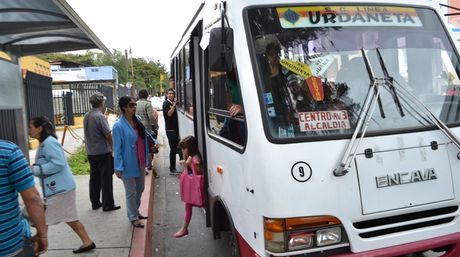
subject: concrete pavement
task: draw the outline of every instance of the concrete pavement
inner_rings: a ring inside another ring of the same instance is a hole
[[[140,209],[143,215],[150,216],[144,229],[138,228],[134,229],[128,219],[126,213],[125,194],[122,181],[115,176],[113,178],[113,189],[115,204],[121,206],[121,209],[109,212],[103,212],[102,208],[98,210],[92,210],[89,198],[89,175],[81,175],[79,176],[74,176],[77,186],[77,204],[80,220],[85,227],[89,235],[95,243],[97,248],[86,253],[76,254],[72,254],[72,249],[77,248],[81,245],[81,241],[68,225],[64,223],[50,226],[48,235],[49,239],[49,250],[42,256],[47,257],[63,257],[70,256],[93,257],[130,257],[151,256],[152,239],[153,207],[153,200],[152,175],[146,176],[146,188],[142,197],[142,205]],[[75,152],[83,143],[83,128],[76,128],[67,131],[63,146],[67,156]],[[29,150],[30,163],[34,163],[36,150]],[[62,139],[63,134],[62,130],[57,130],[58,140]],[[114,120],[108,121],[113,124]],[[36,185],[39,187],[38,179]]]
[[[205,226],[205,216],[202,208],[194,208],[192,220],[190,226],[190,235],[176,240],[172,235],[182,226],[184,211],[184,206],[179,197],[178,178],[169,174],[169,148],[164,129],[164,120],[160,113],[159,119],[160,131],[158,139],[161,146],[156,156],[154,165],[160,178],[152,180],[151,175],[147,176],[146,185],[142,201],[141,213],[149,215],[149,226],[143,229],[133,229],[127,218],[124,189],[121,180],[114,176],[113,180],[114,190],[114,198],[117,205],[121,205],[121,209],[110,212],[104,212],[100,209],[95,211],[91,209],[89,198],[89,175],[74,176],[77,184],[77,205],[81,221],[97,246],[95,250],[80,254],[73,254],[72,249],[79,247],[81,243],[76,234],[65,224],[60,224],[49,227],[49,251],[41,256],[48,257],[65,257],[69,256],[96,257],[137,257],[141,256],[164,257],[179,257],[183,256],[200,257],[226,257],[231,255],[227,243],[228,239],[226,234],[222,234],[223,238],[217,241],[213,239],[211,229]],[[64,144],[67,155],[76,151],[79,146],[83,144],[83,128],[76,128],[66,133]],[[35,150],[30,150],[29,155],[32,164],[35,156]],[[57,134],[61,141],[63,131],[59,130]],[[153,181],[152,186],[149,190],[147,185],[148,181]],[[109,120],[112,125],[115,120]],[[176,167],[180,167],[177,162]]]
[[[129,222],[126,215],[126,206],[124,198],[124,189],[121,180],[114,178],[114,198],[117,205],[122,205],[121,209],[110,212],[103,212],[102,209],[92,211],[89,199],[89,191],[88,187],[89,175],[74,176],[77,183],[77,205],[81,222],[85,227],[88,233],[97,246],[95,250],[86,253],[78,254],[78,256],[87,257],[125,257],[129,256],[133,231],[133,227]],[[78,248],[81,243],[79,237],[64,223],[49,227],[49,251],[42,256],[52,257],[77,256],[71,252],[73,248]]]

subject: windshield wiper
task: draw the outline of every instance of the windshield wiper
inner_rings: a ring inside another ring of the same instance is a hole
[[[379,48],[376,48],[377,56],[381,67],[383,72],[384,78],[387,83],[386,83],[390,90],[390,92],[392,95],[393,99],[399,110],[401,117],[404,117],[405,115],[401,105],[399,99],[398,95],[393,85],[394,78],[390,76],[387,69],[381,54]]]
[[[352,162],[355,158],[357,153],[358,148],[365,134],[376,107],[378,103],[380,109],[380,113],[383,119],[385,117],[380,99],[380,92],[381,88],[380,86],[382,79],[375,78],[366,53],[362,47],[361,51],[371,83],[364,104],[362,111],[358,118],[358,122],[345,152],[339,165],[333,172],[335,176],[342,176],[346,175],[349,171]],[[357,142],[356,138],[361,131],[361,136]],[[367,118],[364,125],[364,120],[367,115]],[[368,108],[372,108],[370,112]]]
[[[456,145],[459,150],[460,148],[460,140],[450,129],[450,128],[435,115],[431,112],[427,106],[422,103],[419,99],[406,89],[398,84],[396,82],[397,88],[401,93],[401,96],[406,98],[409,101],[416,105],[420,110],[424,112],[426,116],[430,119],[432,123],[436,126]]]
[[[429,108],[408,90],[402,86],[398,83],[394,83],[391,80],[391,87],[389,83],[390,90],[394,90],[394,97],[396,97],[395,101],[400,109],[402,115],[402,109],[397,98],[398,94],[397,95],[396,89],[400,92],[401,97],[407,101],[405,102],[411,102],[413,107],[418,107],[418,109],[422,111],[431,122],[433,124],[439,128],[446,136],[448,138],[452,141],[452,143],[456,145],[459,150],[460,148],[460,139],[452,132],[448,126],[429,110]],[[377,47],[377,52],[381,60],[380,64],[385,74],[386,68],[383,59]],[[397,85],[398,88],[394,88],[394,85]]]
[[[375,84],[374,90],[376,93],[379,89],[379,84],[381,83],[374,83],[379,79],[375,78],[373,71],[366,53],[365,54],[364,48],[361,48],[361,51],[363,58],[365,62],[366,70],[367,70],[370,81],[370,84],[371,86]],[[376,96],[379,107],[380,113],[382,118],[385,118],[385,113],[384,113],[382,104],[381,99],[379,94],[378,96]]]
[[[450,8],[455,10],[460,11],[460,9],[452,6],[447,5],[440,3],[439,4],[439,5],[445,7]],[[455,16],[460,15],[460,12],[456,12],[458,13],[449,13],[443,15],[445,16]]]

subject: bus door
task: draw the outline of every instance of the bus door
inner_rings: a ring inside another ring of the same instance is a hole
[[[190,48],[191,47],[190,61],[191,63],[191,70],[193,78],[192,90],[193,94],[193,118],[194,116],[193,129],[194,135],[198,143],[199,150],[203,157],[202,165],[206,180],[205,187],[207,187],[207,163],[205,157],[207,156],[205,138],[205,132],[206,128],[205,124],[204,86],[205,77],[204,68],[204,52],[199,44],[201,39],[202,29],[202,22],[200,21],[192,33]],[[205,196],[206,221],[206,225],[210,227],[210,217],[209,204]],[[207,192],[207,188],[206,188],[205,192]]]

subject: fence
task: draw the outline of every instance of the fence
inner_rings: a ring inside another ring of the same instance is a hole
[[[50,77],[43,76],[32,72],[28,71],[24,80],[26,99],[26,106],[27,120],[33,117],[40,116],[46,116],[52,120],[53,115],[54,117],[53,109],[52,86],[52,81]]]
[[[93,108],[92,107],[89,101],[90,96],[98,92],[102,93],[106,97],[105,106],[109,108],[113,109],[114,105],[113,87],[114,83],[113,81],[98,81],[96,82],[77,82],[55,83],[54,88],[61,88],[53,90],[53,102],[56,125],[74,125],[74,120],[72,119],[76,116],[82,116]]]
[[[59,92],[57,95],[54,91],[53,94],[53,102],[54,116],[54,120],[55,124],[60,126],[65,125],[74,125],[74,115],[72,102],[72,92],[68,91],[66,92]]]

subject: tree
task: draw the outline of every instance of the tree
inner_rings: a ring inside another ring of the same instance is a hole
[[[157,60],[155,61],[145,58],[133,58],[132,60],[134,75],[134,79],[132,78],[131,71],[131,63],[121,51],[113,49],[113,54],[109,55],[104,53],[89,51],[83,54],[57,53],[40,55],[38,57],[47,61],[55,61],[57,60],[75,62],[87,67],[90,66],[112,66],[117,70],[119,83],[125,84],[129,81],[137,88],[151,88],[158,92],[160,87],[160,74],[166,74],[165,66]]]

